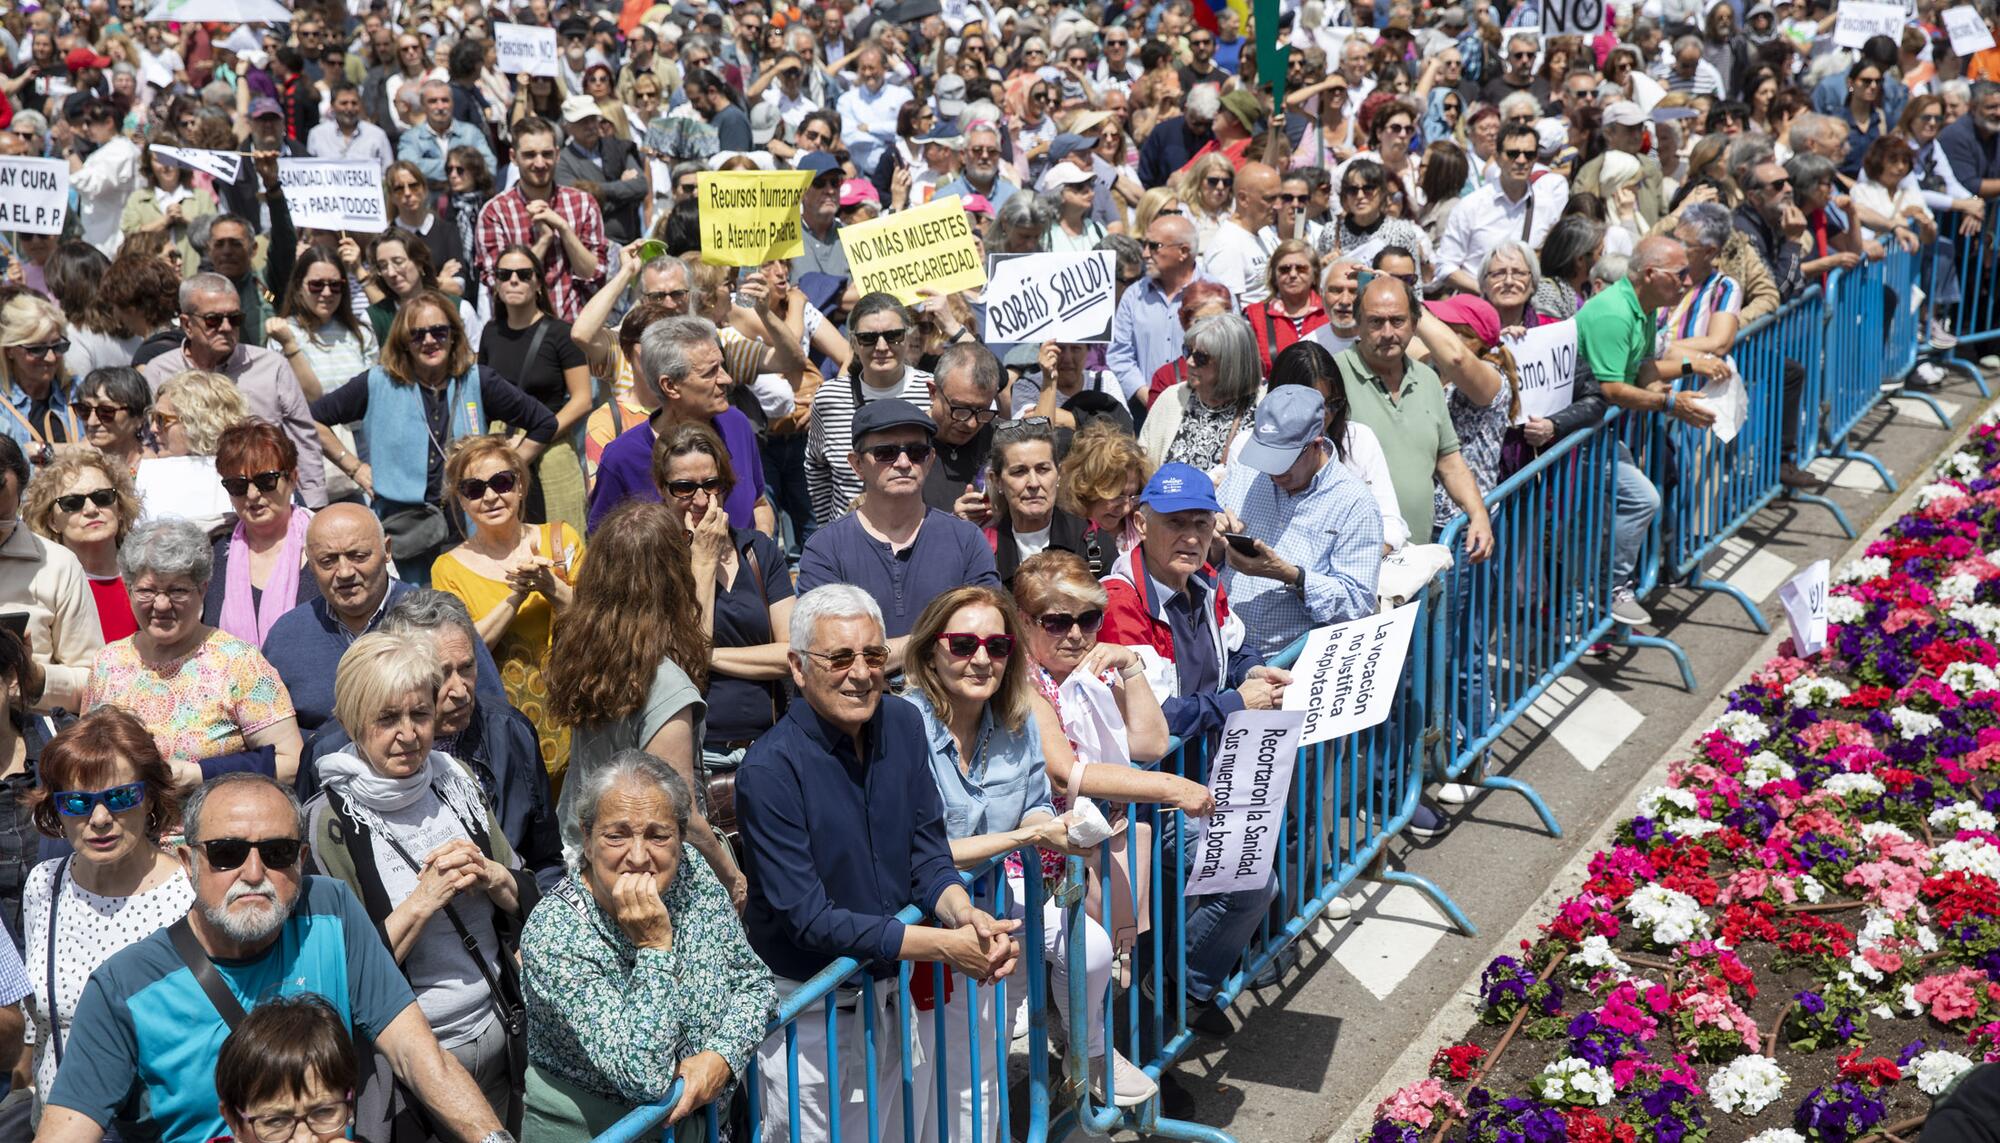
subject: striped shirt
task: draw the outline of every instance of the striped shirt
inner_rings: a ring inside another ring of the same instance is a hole
[[[876,389],[851,376],[829,378],[814,394],[809,422],[805,464],[807,482],[815,521],[823,527],[845,512],[863,491],[863,484],[846,459],[852,450],[852,420],[861,403],[898,397],[924,409],[929,409],[931,374],[907,365],[900,389]]]
[[[1671,92],[1686,94],[1691,96],[1720,95],[1724,93],[1724,80],[1719,70],[1706,59],[1697,60],[1693,76],[1683,76],[1671,60],[1653,70],[1653,77]]]
[[[1663,309],[1659,315],[1661,351],[1672,342],[1707,335],[1712,317],[1717,314],[1739,315],[1742,302],[1742,290],[1738,283],[1717,269],[1713,271],[1698,287],[1689,291],[1677,305],[1670,310]]]

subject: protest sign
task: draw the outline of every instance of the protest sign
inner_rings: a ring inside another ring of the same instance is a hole
[[[918,289],[928,287],[947,294],[984,285],[987,281],[969,219],[955,194],[922,206],[842,229],[837,231],[859,293],[888,292],[907,305],[920,301]]]
[[[988,341],[999,343],[1037,343],[1051,340],[1068,343],[1108,343],[1116,302],[1115,252],[1101,251],[992,256],[989,283],[985,291]]]
[[[1826,646],[1828,622],[1829,560],[1822,558],[1813,563],[1779,589],[1779,598],[1785,609],[1793,634],[1793,640],[1799,655],[1808,656],[1817,653]]]
[[[1968,4],[1944,10],[1942,15],[1953,53],[1962,58],[1969,57],[1977,52],[1993,48],[1996,44],[1991,30],[1976,8]]]
[[[295,227],[322,230],[379,233],[388,229],[379,165],[369,161],[317,160],[279,158],[279,178]]]
[[[1577,327],[1574,318],[1529,329],[1519,339],[1506,343],[1517,365],[1520,382],[1520,424],[1531,418],[1548,418],[1571,404],[1577,351]]]
[[[804,253],[800,198],[815,176],[812,171],[733,171],[699,173],[697,185],[702,260],[711,264],[754,268],[772,260],[793,258]]]
[[[1205,820],[1185,892],[1189,896],[1262,888],[1270,877],[1295,767],[1301,729],[1305,716],[1293,711],[1255,711],[1245,709],[1229,715],[1210,769],[1209,787],[1214,799],[1214,812]]]
[[[1540,31],[1545,35],[1573,35],[1592,37],[1606,29],[1604,0],[1543,0],[1540,11],[1541,19]]]
[[[0,231],[39,234],[60,234],[65,220],[69,186],[69,174],[66,164],[60,160],[22,157],[0,157]]]
[[[1871,36],[1882,35],[1898,40],[1907,18],[1907,12],[1901,3],[1883,3],[1876,0],[1842,0],[1838,5],[1834,41],[1837,46],[1858,50]]]
[[[151,149],[152,153],[188,169],[209,174],[221,182],[234,184],[240,176],[243,158],[239,153],[214,150],[170,147],[156,144]]]
[[[503,73],[554,77],[558,75],[558,49],[556,29],[552,27],[496,22],[492,24],[499,71]]]
[[[1411,602],[1386,613],[1312,630],[1293,668],[1294,682],[1286,687],[1281,709],[1304,714],[1301,746],[1339,738],[1382,723],[1390,713],[1413,632],[1418,603]]]

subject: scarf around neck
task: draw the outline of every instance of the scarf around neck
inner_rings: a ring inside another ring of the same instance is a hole
[[[249,548],[245,526],[239,518],[231,534],[227,558],[225,592],[218,626],[229,634],[260,648],[276,620],[296,605],[308,524],[313,514],[308,508],[293,506],[276,564],[260,598],[253,603]]]
[[[406,777],[394,778],[379,774],[356,753],[336,752],[319,760],[322,785],[338,794],[346,805],[350,816],[359,824],[378,836],[388,828],[382,815],[409,809],[430,796],[452,811],[468,831],[484,830],[488,817],[484,797],[478,785],[450,755],[432,749],[423,768]]]

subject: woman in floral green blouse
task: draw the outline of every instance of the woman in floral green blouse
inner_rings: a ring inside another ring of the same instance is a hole
[[[687,1083],[667,1122],[698,1124],[695,1114],[739,1077],[776,1007],[768,968],[752,953],[725,889],[683,839],[693,799],[689,788],[665,761],[638,750],[625,750],[581,779],[573,803],[583,844],[570,858],[572,872],[534,909],[522,937],[523,981],[529,1025],[524,1138],[546,1143],[589,1140],[634,1108],[661,1098],[679,1076]]]

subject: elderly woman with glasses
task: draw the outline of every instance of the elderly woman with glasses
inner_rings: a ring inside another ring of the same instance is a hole
[[[50,1091],[69,1044],[70,1025],[91,974],[112,955],[183,917],[195,901],[192,883],[164,843],[179,827],[179,805],[173,775],[144,724],[123,709],[92,710],[46,743],[36,764],[31,818],[38,833],[66,844],[71,854],[36,865],[21,888],[21,928],[30,988],[26,1008],[35,1028],[33,1070],[37,1110]]]
[[[215,455],[224,429],[249,417],[247,406],[237,386],[224,375],[204,371],[188,371],[169,378],[157,390],[148,418],[153,444],[135,472],[135,485],[145,519],[170,516],[188,519],[207,532],[223,526],[233,511],[217,473]]]
[[[667,1122],[687,1128],[693,1115],[741,1077],[778,1004],[769,970],[751,949],[727,893],[690,843],[695,823],[695,793],[678,769],[649,752],[626,748],[577,781],[562,830],[580,839],[569,860],[569,873],[531,914],[521,941],[528,1030],[524,1138],[551,1143],[588,1143],[637,1107],[663,1097],[678,1078],[687,1083]]]
[[[289,784],[296,775],[302,743],[290,697],[279,676],[253,645],[200,621],[204,598],[213,567],[211,543],[204,532],[186,519],[166,519],[139,525],[121,547],[120,564],[138,629],[132,636],[106,646],[93,663],[83,702],[86,711],[114,704],[143,720],[172,769],[176,785],[186,789],[227,770],[257,769]]]
[[[1260,373],[1267,376],[1278,353],[1329,321],[1325,305],[1316,288],[1321,264],[1313,246],[1303,238],[1289,238],[1277,244],[1268,260],[1266,275],[1269,297],[1248,307],[1246,314],[1257,348]]]
[[[130,474],[94,450],[64,454],[40,469],[23,494],[22,519],[36,534],[61,544],[78,558],[96,603],[100,627],[106,644],[127,637],[136,630],[118,566],[118,549],[140,516],[140,506]]]
[[[1254,427],[1254,408],[1263,391],[1255,341],[1248,324],[1240,314],[1228,313],[1197,320],[1187,331],[1189,379],[1167,389],[1154,402],[1140,433],[1140,443],[1163,463],[1180,462],[1208,471],[1221,465],[1234,438]]]
[[[434,748],[435,718],[442,675],[435,649],[427,638],[372,631],[356,640],[341,657],[335,678],[334,712],[351,745],[315,760],[321,789],[305,808],[309,825],[306,872],[336,877],[353,889],[404,973],[440,1045],[457,1056],[504,1124],[518,1130],[522,1111],[510,1062],[522,1051],[525,1032],[514,1012],[518,990],[516,936],[539,894],[489,808],[479,782],[462,762]],[[388,1119],[402,1111],[400,1091],[388,1107]]]
[[[471,345],[452,299],[433,290],[419,290],[401,303],[377,364],[311,404],[327,460],[373,497],[373,507],[388,531],[402,578],[427,583],[431,562],[466,533],[460,514],[448,508],[445,462],[453,441],[487,433],[492,422],[502,422],[516,433],[510,446],[530,465],[554,437],[557,423],[545,407],[492,369],[475,363]],[[366,464],[330,431],[331,425],[358,423],[371,451]]]
[[[70,405],[69,380],[65,357],[71,346],[61,311],[47,299],[32,293],[17,293],[0,306],[0,393],[6,394],[7,415],[0,415],[0,432],[19,443],[33,465],[53,460],[57,447],[81,442],[84,434]]]
[[[275,621],[295,606],[321,597],[316,577],[306,571],[306,531],[312,512],[295,502],[298,452],[284,432],[265,422],[246,419],[225,429],[216,448],[216,468],[237,520],[232,530],[214,541],[214,573],[205,596],[203,620],[261,649]]]

